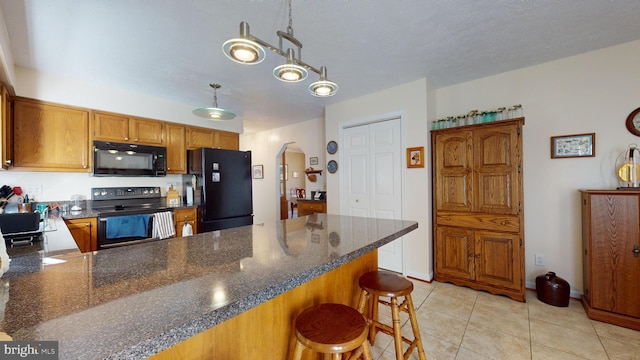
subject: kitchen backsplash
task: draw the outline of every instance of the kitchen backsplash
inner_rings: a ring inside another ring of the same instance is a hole
[[[20,186],[24,193],[28,194],[30,201],[36,202],[47,201],[61,201],[70,200],[73,195],[80,195],[87,199],[91,198],[90,190],[94,187],[143,186],[157,186],[161,188],[163,197],[171,184],[182,195],[182,175],[169,175],[162,177],[99,177],[84,173],[52,172],[21,172],[13,170],[9,171],[0,171],[0,185],[7,185],[11,187]],[[10,198],[10,202],[17,202],[17,196]],[[33,193],[26,193],[30,189]]]

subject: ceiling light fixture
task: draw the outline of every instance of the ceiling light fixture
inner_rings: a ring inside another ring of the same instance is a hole
[[[221,85],[213,83],[209,85],[214,89],[214,102],[213,107],[202,108],[198,108],[193,110],[193,114],[205,118],[215,120],[231,120],[235,118],[236,114],[228,110],[223,109],[218,107],[217,98],[217,89],[221,88]]]
[[[287,59],[285,64],[277,66],[273,71],[274,76],[281,81],[290,82],[298,82],[304,80],[307,76],[309,71],[317,73],[320,77],[319,81],[314,82],[308,87],[312,95],[320,97],[325,97],[334,95],[337,91],[338,87],[336,83],[327,80],[326,75],[326,67],[323,66],[318,69],[302,61],[301,54],[302,43],[294,37],[292,23],[291,6],[291,0],[288,1],[289,15],[289,23],[286,32],[278,31],[276,33],[279,39],[279,46],[276,47],[250,34],[249,24],[244,21],[240,23],[240,36],[226,41],[223,45],[223,51],[226,56],[233,61],[238,63],[250,65],[257,64],[263,61],[265,57],[265,48]],[[283,51],[283,40],[287,41],[297,49],[297,52],[290,47]]]

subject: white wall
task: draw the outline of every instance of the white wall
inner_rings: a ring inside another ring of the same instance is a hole
[[[401,116],[403,129],[403,147],[413,147],[424,146],[426,158],[430,157],[429,145],[430,143],[427,116],[428,111],[427,100],[433,98],[432,89],[425,78],[410,83],[326,107],[325,115],[327,140],[334,139],[340,144],[340,128],[346,123],[366,122],[397,115]],[[410,276],[421,279],[429,280],[433,277],[431,227],[431,198],[430,185],[431,171],[430,167],[408,169],[403,165],[403,183],[404,193],[403,210],[405,219],[418,221],[420,227],[404,237],[405,273]],[[328,200],[327,204],[329,213],[340,214],[340,187],[339,178],[340,170],[334,174],[329,174],[327,180]],[[340,149],[336,154],[327,156],[327,161],[332,159],[337,160],[340,168]]]
[[[581,209],[578,189],[613,189],[618,185],[614,171],[616,157],[632,143],[640,144],[640,139],[626,131],[625,120],[629,113],[640,106],[640,67],[638,63],[640,56],[640,40],[629,43],[456,85],[437,90],[437,118],[467,113],[470,109],[489,109],[518,103],[523,104],[525,118],[523,151],[524,155],[525,239],[527,287],[535,287],[535,277],[552,270],[570,283],[574,296],[582,292],[581,221]],[[596,132],[596,158],[550,159],[550,136]],[[534,257],[536,253],[545,255],[546,266],[534,266]]]
[[[252,165],[264,165],[264,179],[253,179],[253,188],[254,223],[258,224],[279,220],[279,175],[278,170],[279,160],[279,153],[285,144],[295,142],[305,155],[305,168],[309,167],[309,157],[319,157],[319,165],[313,165],[314,169],[326,170],[325,162],[324,119],[315,119],[288,126],[257,133],[247,134],[240,134],[240,150],[252,150]],[[317,176],[317,182],[306,181],[305,187],[308,198],[313,190],[324,190],[325,171],[322,176]]]

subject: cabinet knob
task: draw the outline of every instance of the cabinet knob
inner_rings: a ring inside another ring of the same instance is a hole
[[[138,138],[134,138],[134,141],[137,142],[140,140]]]
[[[633,254],[634,252],[634,257],[638,257],[640,254],[640,250],[638,246],[639,245],[634,245]]]
[[[125,137],[124,140],[127,141],[130,139],[127,137]]]
[[[12,160],[8,159],[10,160],[6,160],[5,163],[7,165],[11,165],[12,164]]]

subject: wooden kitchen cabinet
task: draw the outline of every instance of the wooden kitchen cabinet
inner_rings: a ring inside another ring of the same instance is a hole
[[[522,129],[524,118],[508,120],[432,131],[432,141],[434,229],[435,279],[507,296],[519,301],[525,301],[524,262],[524,227],[522,176]]]
[[[182,237],[182,231],[185,221],[190,224],[193,230],[193,234],[197,233],[197,208],[181,208],[174,210],[174,223],[176,231],[176,237]]]
[[[239,134],[230,132],[198,127],[188,126],[187,129],[187,148],[189,150],[203,147],[208,148],[218,148],[232,150],[239,150]]]
[[[623,191],[609,190],[585,190],[581,192],[582,212],[582,246],[583,268],[583,289],[582,304],[589,318],[633,329],[640,330],[640,286],[637,285],[640,271],[640,192],[628,190]]]
[[[0,86],[0,150],[1,164],[2,168],[7,169],[13,165],[13,115],[11,98],[5,86]]]
[[[81,252],[97,251],[97,221],[95,217],[88,218],[66,219],[64,220],[76,243]]]
[[[187,167],[186,156],[186,128],[182,125],[168,123],[165,125],[167,154],[166,156],[167,174],[186,174]]]
[[[89,120],[89,110],[85,109],[48,103],[24,98],[15,98],[13,108],[13,123],[14,167],[19,167],[23,170],[48,171],[90,172]]]
[[[160,146],[164,145],[164,122],[155,120],[147,119],[135,118],[124,115],[95,111],[93,112],[93,139],[97,140],[141,144]]]
[[[326,201],[306,200],[298,199],[297,203],[298,211],[298,217],[309,215],[315,213],[327,213],[326,206]]]

